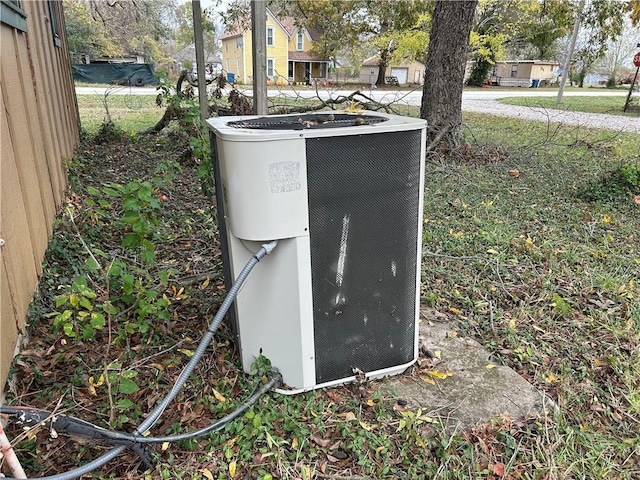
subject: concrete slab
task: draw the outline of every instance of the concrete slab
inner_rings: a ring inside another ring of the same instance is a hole
[[[433,309],[423,309],[421,313],[420,336],[421,357],[411,372],[386,379],[383,389],[387,394],[394,395],[404,407],[413,410],[421,408],[422,414],[441,419],[448,429],[470,429],[473,425],[485,424],[498,417],[505,416],[515,420],[524,417],[528,418],[552,414],[556,407],[554,403],[510,368],[499,365],[492,360],[489,353],[477,342],[469,338],[460,338],[455,331],[452,323],[447,316]]]

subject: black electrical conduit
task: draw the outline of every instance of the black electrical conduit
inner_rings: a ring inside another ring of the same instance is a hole
[[[204,354],[216,331],[251,271],[260,260],[273,251],[277,244],[277,239],[263,246],[251,257],[234,282],[220,308],[209,325],[194,354],[185,367],[169,393],[131,434],[103,429],[81,420],[70,417],[59,416],[68,430],[80,429],[79,434],[93,438],[102,438],[111,443],[120,444],[94,460],[72,471],[45,477],[37,477],[41,480],[74,480],[103,466],[123,452],[129,446],[145,460],[144,452],[140,448],[142,444],[170,442],[191,439],[222,428],[229,422],[243,413],[271,388],[278,385],[281,379],[278,373],[272,373],[270,380],[259,389],[246,401],[232,413],[212,424],[199,430],[183,434],[161,437],[143,437],[144,433],[150,429],[168,406],[176,397],[183,387],[197,364]],[[56,415],[39,410],[16,407],[1,407],[0,412],[12,415],[31,413],[35,415],[42,414],[45,420],[52,416],[51,422],[55,422]],[[12,480],[9,476],[6,480]]]

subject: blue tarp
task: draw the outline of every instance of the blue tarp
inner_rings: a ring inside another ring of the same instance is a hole
[[[72,68],[74,80],[83,82],[139,86],[150,85],[157,85],[153,64],[124,64],[120,63],[116,64],[107,64],[97,63],[95,64],[87,64],[73,65]]]

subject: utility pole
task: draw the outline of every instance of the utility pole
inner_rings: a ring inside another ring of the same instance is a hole
[[[251,0],[251,19],[252,41],[253,84],[253,106],[254,114],[259,115],[265,115],[268,113],[267,108],[267,89],[266,85],[267,81],[266,36],[266,0]]]
[[[561,82],[556,100],[556,104],[561,104],[564,91],[565,84],[568,76],[572,58],[575,47],[577,36],[579,32],[580,23],[582,16],[585,0],[581,0],[576,15],[573,33],[571,38],[569,50],[563,68],[563,72]]]
[[[200,0],[192,0],[192,5],[194,32],[197,71],[198,91],[201,116],[202,120],[207,120],[209,113],[209,109],[206,88],[206,69],[204,57],[203,26],[202,28],[202,14]]]

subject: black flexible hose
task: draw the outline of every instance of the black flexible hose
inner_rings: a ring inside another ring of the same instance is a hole
[[[9,415],[13,423],[22,424],[29,427],[44,423],[58,432],[90,438],[103,440],[111,444],[129,446],[137,444],[152,444],[182,441],[200,437],[214,431],[220,430],[230,422],[244,413],[252,406],[266,393],[273,388],[277,388],[281,383],[281,375],[274,370],[268,380],[231,413],[211,424],[198,430],[164,437],[138,436],[131,433],[109,430],[86,421],[71,416],[54,414],[48,411],[19,406],[7,407],[0,407],[0,413]]]
[[[260,260],[273,251],[277,244],[277,239],[263,246],[251,257],[238,276],[228,293],[220,308],[209,325],[207,331],[201,340],[193,356],[192,356],[169,393],[154,409],[144,421],[132,432],[135,438],[143,438],[142,435],[151,428],[167,407],[175,398],[181,390],[206,350],[212,338],[251,271]],[[74,480],[99,468],[106,464],[125,450],[128,446],[120,445],[90,462],[71,471],[45,477],[36,477],[40,480]],[[9,480],[17,480],[9,477],[5,477]],[[36,480],[33,476],[31,480]]]

